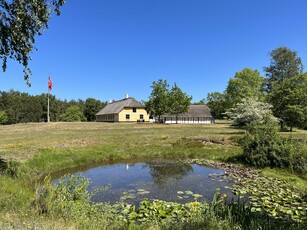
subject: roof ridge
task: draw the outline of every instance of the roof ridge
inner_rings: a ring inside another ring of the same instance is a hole
[[[132,99],[136,100],[136,99],[132,97],[127,97],[129,98],[125,98],[118,100],[115,101],[115,100],[109,103],[110,104],[120,102],[128,99]]]

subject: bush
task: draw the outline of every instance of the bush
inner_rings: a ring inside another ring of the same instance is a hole
[[[253,166],[260,167],[268,167],[288,168],[298,173],[307,173],[307,154],[303,148],[302,144],[297,141],[290,138],[286,139],[281,137],[277,132],[277,127],[273,124],[267,123],[262,126],[258,125],[254,125],[250,126],[247,132],[244,137],[240,140],[240,144],[243,149],[243,160],[247,163]]]
[[[4,159],[0,157],[0,174],[2,173],[8,175],[13,178],[17,178],[20,174],[20,162],[14,161],[10,161],[8,162]]]
[[[9,119],[8,118],[8,117],[5,111],[0,111],[0,125],[7,124]]]
[[[68,107],[64,115],[64,116],[63,120],[69,122],[77,122],[86,121],[86,118],[81,110],[78,106],[70,106],[72,107]]]
[[[233,124],[233,125],[238,126],[244,127],[249,125],[253,123],[264,124],[268,119],[272,121],[272,122],[276,121],[277,123],[278,119],[272,115],[272,111],[271,110],[272,106],[270,104],[258,101],[253,98],[245,98],[243,99],[242,99],[241,103],[237,103],[234,107],[226,111],[227,116],[232,120]]]

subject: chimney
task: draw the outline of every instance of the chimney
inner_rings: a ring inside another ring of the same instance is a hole
[[[125,99],[128,99],[129,95],[128,97],[128,93],[125,94]]]

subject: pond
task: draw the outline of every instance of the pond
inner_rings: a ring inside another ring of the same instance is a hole
[[[219,187],[221,193],[227,194],[232,197],[231,191],[223,187],[232,185],[220,176],[224,174],[224,170],[207,167],[194,164],[181,163],[173,161],[157,160],[150,160],[152,161],[136,162],[131,161],[121,162],[96,167],[76,172],[90,179],[91,183],[89,189],[91,191],[105,185],[112,185],[109,189],[100,192],[92,197],[92,202],[107,202],[114,203],[120,200],[125,194],[126,202],[136,204],[137,202],[146,198],[150,200],[156,199],[174,202],[178,202],[183,203],[195,200],[201,201],[205,199],[210,202]]]

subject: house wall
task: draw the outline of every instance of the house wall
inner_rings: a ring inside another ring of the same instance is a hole
[[[194,117],[190,118],[182,117],[178,117],[178,119],[176,123],[176,118],[172,117],[164,117],[163,123],[168,124],[177,124],[175,123],[181,124],[185,124],[183,123],[190,124],[200,124],[198,123],[207,124],[211,124],[215,122],[213,118],[209,117]]]
[[[106,115],[96,115],[96,121],[101,122],[114,122],[118,121],[118,116],[119,118],[118,114],[108,114]]]
[[[125,108],[119,113],[119,117],[118,121],[121,122],[128,122],[130,121],[135,122],[139,120],[141,120],[141,115],[143,115],[143,120],[146,122],[150,121],[149,120],[149,116],[144,108],[136,108],[136,110],[137,111],[133,112],[133,108]],[[126,118],[127,115],[129,115],[129,119]]]

